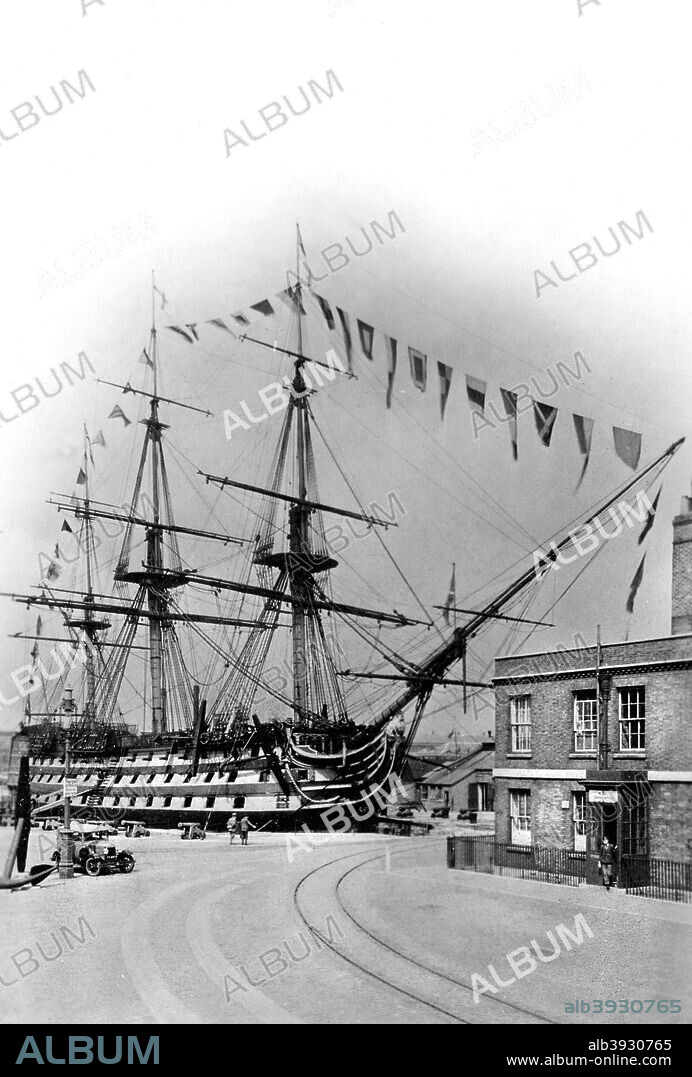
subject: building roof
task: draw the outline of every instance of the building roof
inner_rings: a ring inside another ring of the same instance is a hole
[[[435,768],[422,776],[421,783],[426,785],[445,786],[454,785],[468,776],[478,769],[483,769],[483,764],[487,762],[487,769],[492,769],[494,758],[494,745],[485,744],[472,753],[446,767]]]

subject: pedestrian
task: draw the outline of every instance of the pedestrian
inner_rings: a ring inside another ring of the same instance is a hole
[[[239,831],[239,823],[237,815],[232,815],[227,822],[227,828],[230,838],[229,845],[232,845],[234,839],[237,835]]]
[[[248,832],[250,828],[256,829],[247,816],[243,816],[240,821],[241,845],[247,845],[248,841]]]
[[[604,836],[599,855],[599,869],[601,873],[603,884],[608,892],[613,882],[615,865],[616,859],[615,855],[616,851],[616,846],[612,845],[607,836]]]

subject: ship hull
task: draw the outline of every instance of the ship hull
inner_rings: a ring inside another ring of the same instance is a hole
[[[298,829],[347,829],[342,820],[346,819],[353,828],[369,827],[392,799],[392,785],[397,769],[397,744],[382,731],[357,731],[350,737],[340,737],[341,751],[333,752],[334,738],[330,738],[327,751],[320,751],[324,738],[301,737],[298,744],[289,743],[281,758],[277,755],[245,755],[231,761],[208,750],[193,769],[189,750],[178,752],[167,749],[132,749],[126,754],[72,759],[70,776],[78,792],[71,799],[72,817],[116,824],[127,819],[157,828],[177,828],[180,824],[198,823],[210,831],[224,831],[232,815],[246,815],[257,828],[291,831]],[[64,753],[30,756],[31,790],[35,803],[34,819],[60,818],[63,814]]]

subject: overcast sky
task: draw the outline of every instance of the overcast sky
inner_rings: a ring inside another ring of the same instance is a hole
[[[126,496],[128,447],[122,427],[105,416],[119,402],[136,418],[139,409],[89,377],[46,400],[35,383],[85,351],[98,378],[142,384],[141,354],[151,321],[151,269],[170,302],[163,321],[194,322],[229,315],[279,291],[295,255],[295,222],[299,219],[311,266],[327,274],[321,250],[350,237],[363,249],[362,228],[395,214],[402,228],[322,283],[321,294],[377,328],[374,363],[356,355],[357,381],[332,383],[316,399],[314,409],[364,502],[385,504],[394,490],[406,509],[391,547],[425,606],[443,602],[454,561],[459,602],[629,476],[612,450],[612,424],[643,433],[642,464],[690,431],[688,17],[681,3],[610,0],[580,6],[578,0],[491,0],[481,3],[340,0],[230,4],[221,0],[103,0],[36,0],[3,5],[4,58],[0,83],[0,159],[4,196],[2,292],[0,588],[21,591],[38,582],[38,551],[53,548],[61,519],[44,501],[54,491],[70,492],[79,466],[82,423],[104,431],[108,444],[97,464],[109,499]],[[532,637],[528,651],[569,643],[577,631],[590,641],[599,622],[606,641],[668,634],[670,626],[671,523],[692,476],[689,442],[667,469],[656,525],[648,540],[647,570],[632,617],[624,611],[628,588],[642,552],[633,532],[613,541],[558,608],[555,628]],[[222,416],[274,379],[272,355],[248,352],[209,326],[197,352],[171,333],[160,333],[166,390],[216,413],[210,421],[172,414],[177,442],[196,465],[261,481],[254,464],[267,456],[280,417],[226,440]],[[497,407],[500,391],[544,374],[580,351],[590,369],[549,398],[559,411],[550,450],[540,445],[530,412],[519,419],[519,460],[512,461],[507,427],[473,434],[463,375],[483,378]],[[343,569],[344,596],[416,613],[412,595],[365,541],[348,553],[378,594]],[[617,252],[578,273],[566,252],[597,237],[612,250],[611,225],[634,224],[640,210],[650,225]],[[258,110],[288,95],[298,108],[311,79],[325,87],[330,69],[342,87],[268,134]],[[54,115],[18,124],[37,95],[56,108],[51,86],[78,85],[82,69],[94,86]],[[580,462],[570,411],[595,419],[592,457],[585,481],[575,495]],[[452,706],[427,720],[425,729],[478,736],[487,726]],[[383,331],[401,342],[393,408],[385,409]],[[4,641],[0,691],[10,692],[10,672],[26,660],[24,643]],[[426,393],[415,388],[408,372],[407,343],[429,355]],[[3,636],[27,627],[22,609],[3,599],[0,621]],[[440,418],[437,360],[454,368],[444,424]],[[20,415],[11,393],[26,383],[35,388],[40,404]],[[324,495],[347,497],[331,465],[325,464]],[[11,727],[22,712],[18,705],[0,710],[0,727]],[[497,632],[478,651],[488,661],[502,637]],[[319,325],[311,341],[318,352],[330,343]],[[181,481],[179,520],[193,503]],[[536,270],[556,281],[536,294]],[[442,692],[430,710],[450,703]]]

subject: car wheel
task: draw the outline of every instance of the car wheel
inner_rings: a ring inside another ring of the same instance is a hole
[[[85,871],[87,875],[94,877],[100,876],[103,871],[103,862],[93,856],[87,858],[85,864]]]
[[[135,864],[134,858],[130,855],[127,855],[120,858],[119,868],[122,873],[129,873],[133,871]]]

